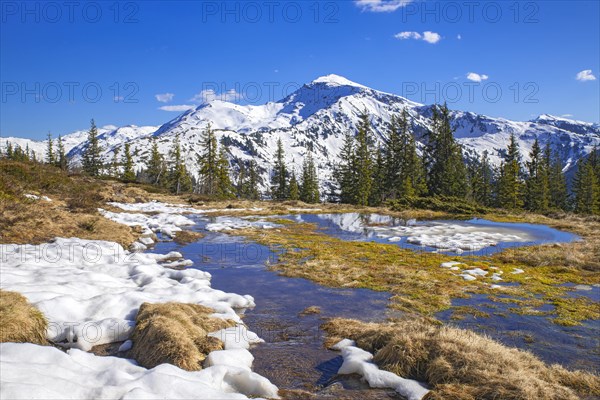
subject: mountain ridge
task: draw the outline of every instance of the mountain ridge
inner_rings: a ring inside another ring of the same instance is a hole
[[[370,116],[376,144],[381,144],[386,139],[387,127],[392,116],[399,116],[403,110],[407,111],[409,122],[421,147],[426,133],[431,123],[432,105],[420,104],[397,95],[376,90],[334,74],[316,78],[280,100],[260,105],[242,105],[215,99],[184,112],[159,127],[128,126],[101,132],[99,138],[105,162],[111,162],[114,151],[124,143],[129,141],[137,169],[142,169],[149,154],[151,137],[156,137],[162,155],[167,155],[175,137],[179,135],[187,169],[197,177],[197,158],[202,152],[200,144],[201,133],[210,122],[219,139],[227,145],[234,175],[239,161],[255,159],[261,172],[263,191],[267,188],[277,140],[281,137],[290,167],[298,172],[308,151],[312,152],[318,167],[322,193],[332,191],[332,175],[344,134],[349,131],[355,131],[361,114],[366,111]],[[512,132],[517,136],[524,160],[528,160],[528,154],[536,137],[543,146],[547,141],[559,153],[567,171],[572,169],[577,159],[589,153],[595,144],[600,144],[600,124],[580,121],[543,114],[529,121],[515,121],[478,114],[473,112],[453,110],[451,115],[454,134],[467,156],[477,157],[487,149],[492,164],[499,165],[504,149]],[[75,166],[81,162],[81,154],[87,145],[79,130],[76,137],[82,140],[66,149]],[[14,140],[18,138],[2,138],[0,146],[8,139]],[[37,141],[35,153],[43,141]]]

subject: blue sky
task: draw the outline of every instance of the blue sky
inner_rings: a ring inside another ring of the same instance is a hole
[[[212,97],[231,98],[244,104],[277,100],[293,89],[320,76],[334,73],[376,89],[397,94],[422,103],[448,101],[449,107],[524,121],[545,113],[593,122],[600,122],[600,1],[477,2],[457,1],[362,0],[337,2],[321,1],[273,2],[170,1],[80,2],[70,7],[68,2],[1,2],[0,51],[1,98],[0,135],[43,139],[48,131],[56,135],[87,128],[91,117],[100,125],[159,125],[177,116],[181,110]]]

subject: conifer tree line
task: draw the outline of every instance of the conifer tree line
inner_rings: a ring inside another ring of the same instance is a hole
[[[286,163],[284,150],[281,138],[278,138],[277,147],[273,169],[271,176],[271,196],[273,200],[281,201],[286,200],[300,200],[307,203],[320,203],[319,182],[316,164],[311,152],[308,153],[302,165],[302,170],[298,177],[293,169],[290,173]]]
[[[347,132],[343,140],[339,161],[334,170],[334,180],[337,186],[337,200],[349,204],[378,206],[390,201],[435,197],[467,202],[484,206],[544,213],[554,210],[569,210],[584,214],[600,214],[600,150],[596,145],[590,154],[578,161],[570,193],[568,190],[560,154],[552,149],[548,143],[543,147],[535,139],[529,154],[529,161],[523,162],[516,136],[512,134],[506,148],[502,153],[502,162],[497,168],[491,165],[487,150],[477,159],[466,156],[454,138],[449,109],[444,105],[433,107],[430,129],[425,134],[425,144],[419,148],[406,111],[391,119],[382,145],[377,147],[369,116],[365,111],[360,117],[356,132]],[[255,160],[235,159],[239,171],[235,183],[230,178],[231,167],[227,147],[218,141],[214,131],[209,124],[201,135],[201,151],[196,160],[198,180],[188,171],[179,137],[176,136],[167,154],[162,154],[156,137],[152,137],[150,151],[142,168],[136,167],[130,144],[126,143],[113,150],[112,161],[104,162],[95,121],[91,120],[87,141],[82,153],[82,172],[94,177],[108,176],[127,182],[136,182],[154,185],[176,193],[196,193],[217,198],[239,198],[257,200],[262,199],[260,171]],[[268,196],[274,200],[301,200],[308,203],[318,203],[321,198],[317,168],[312,152],[308,152],[299,171],[289,168],[286,162],[283,144],[279,138],[272,169]],[[64,170],[71,170],[62,138],[53,139],[49,132],[44,162]],[[7,142],[0,157],[11,160],[39,162],[31,149]]]
[[[374,134],[366,112],[361,115],[356,133],[347,132],[340,153],[340,160],[334,171],[340,201],[349,204],[378,206],[389,201],[435,197],[450,201],[461,201],[484,206],[544,213],[554,210],[572,210],[579,213],[600,214],[600,151],[596,146],[589,156],[580,160],[572,189],[573,195],[569,196],[559,153],[551,149],[549,144],[542,148],[536,138],[529,155],[531,161],[523,162],[516,137],[513,133],[508,144],[502,155],[501,165],[496,169],[489,163],[489,155],[486,150],[478,160],[466,157],[459,143],[454,139],[450,113],[446,105],[432,108],[431,126],[425,135],[425,143],[421,157],[417,150],[416,140],[409,123],[407,113],[403,112],[400,117],[392,117],[382,146],[375,148]]]

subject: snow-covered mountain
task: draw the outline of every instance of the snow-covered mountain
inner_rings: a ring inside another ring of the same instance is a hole
[[[418,139],[422,139],[431,122],[432,106],[416,103],[402,97],[369,88],[336,75],[327,75],[310,82],[283,99],[262,105],[241,105],[219,100],[214,100],[187,111],[156,129],[152,127],[126,127],[103,133],[101,143],[105,150],[104,157],[107,162],[111,161],[113,151],[128,140],[138,168],[142,168],[149,154],[151,136],[156,137],[161,151],[166,156],[175,138],[179,134],[188,169],[195,175],[197,170],[197,156],[203,152],[200,142],[202,132],[210,122],[218,137],[228,146],[234,172],[239,160],[255,159],[261,170],[265,189],[274,157],[277,140],[281,137],[289,165],[299,173],[306,152],[312,152],[318,166],[323,194],[328,192],[344,133],[356,130],[360,114],[366,111],[370,115],[377,142],[385,141],[390,118],[406,109],[413,129]],[[571,168],[577,159],[590,152],[594,144],[600,144],[600,125],[543,115],[531,121],[519,122],[460,111],[452,111],[455,135],[467,154],[476,156],[487,150],[493,163],[499,164],[511,133],[517,135],[525,161],[535,137],[544,145],[548,141],[559,151],[567,169]],[[77,162],[86,143],[81,142],[68,153]]]

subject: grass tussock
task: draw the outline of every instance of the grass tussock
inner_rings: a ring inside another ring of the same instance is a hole
[[[186,370],[191,371],[202,369],[202,363],[210,351],[222,349],[223,343],[218,339],[207,336],[207,334],[236,324],[232,321],[211,317],[215,310],[196,304],[173,303],[155,304],[143,303],[140,308],[136,321],[136,326],[132,336],[133,346],[129,354],[141,365],[147,368],[152,368],[160,364],[169,363]]]
[[[29,303],[25,297],[18,293],[8,291],[0,290],[0,342],[27,343],[31,343],[43,345],[47,344],[46,335],[47,322],[44,316],[39,310]]]
[[[374,354],[374,362],[384,369],[403,377],[426,382],[433,388],[425,399],[432,400],[539,400],[573,400],[600,395],[600,378],[596,375],[581,371],[569,371],[558,365],[547,365],[530,353],[503,345],[491,339],[471,331],[433,324],[420,320],[402,320],[384,324],[366,323],[353,320],[335,318],[322,325],[330,336],[329,342],[333,343],[344,338],[355,340],[358,346]]]
[[[204,233],[187,230],[183,230],[179,232],[178,231],[176,236],[174,239],[175,242],[182,245],[193,243],[204,237]]]

